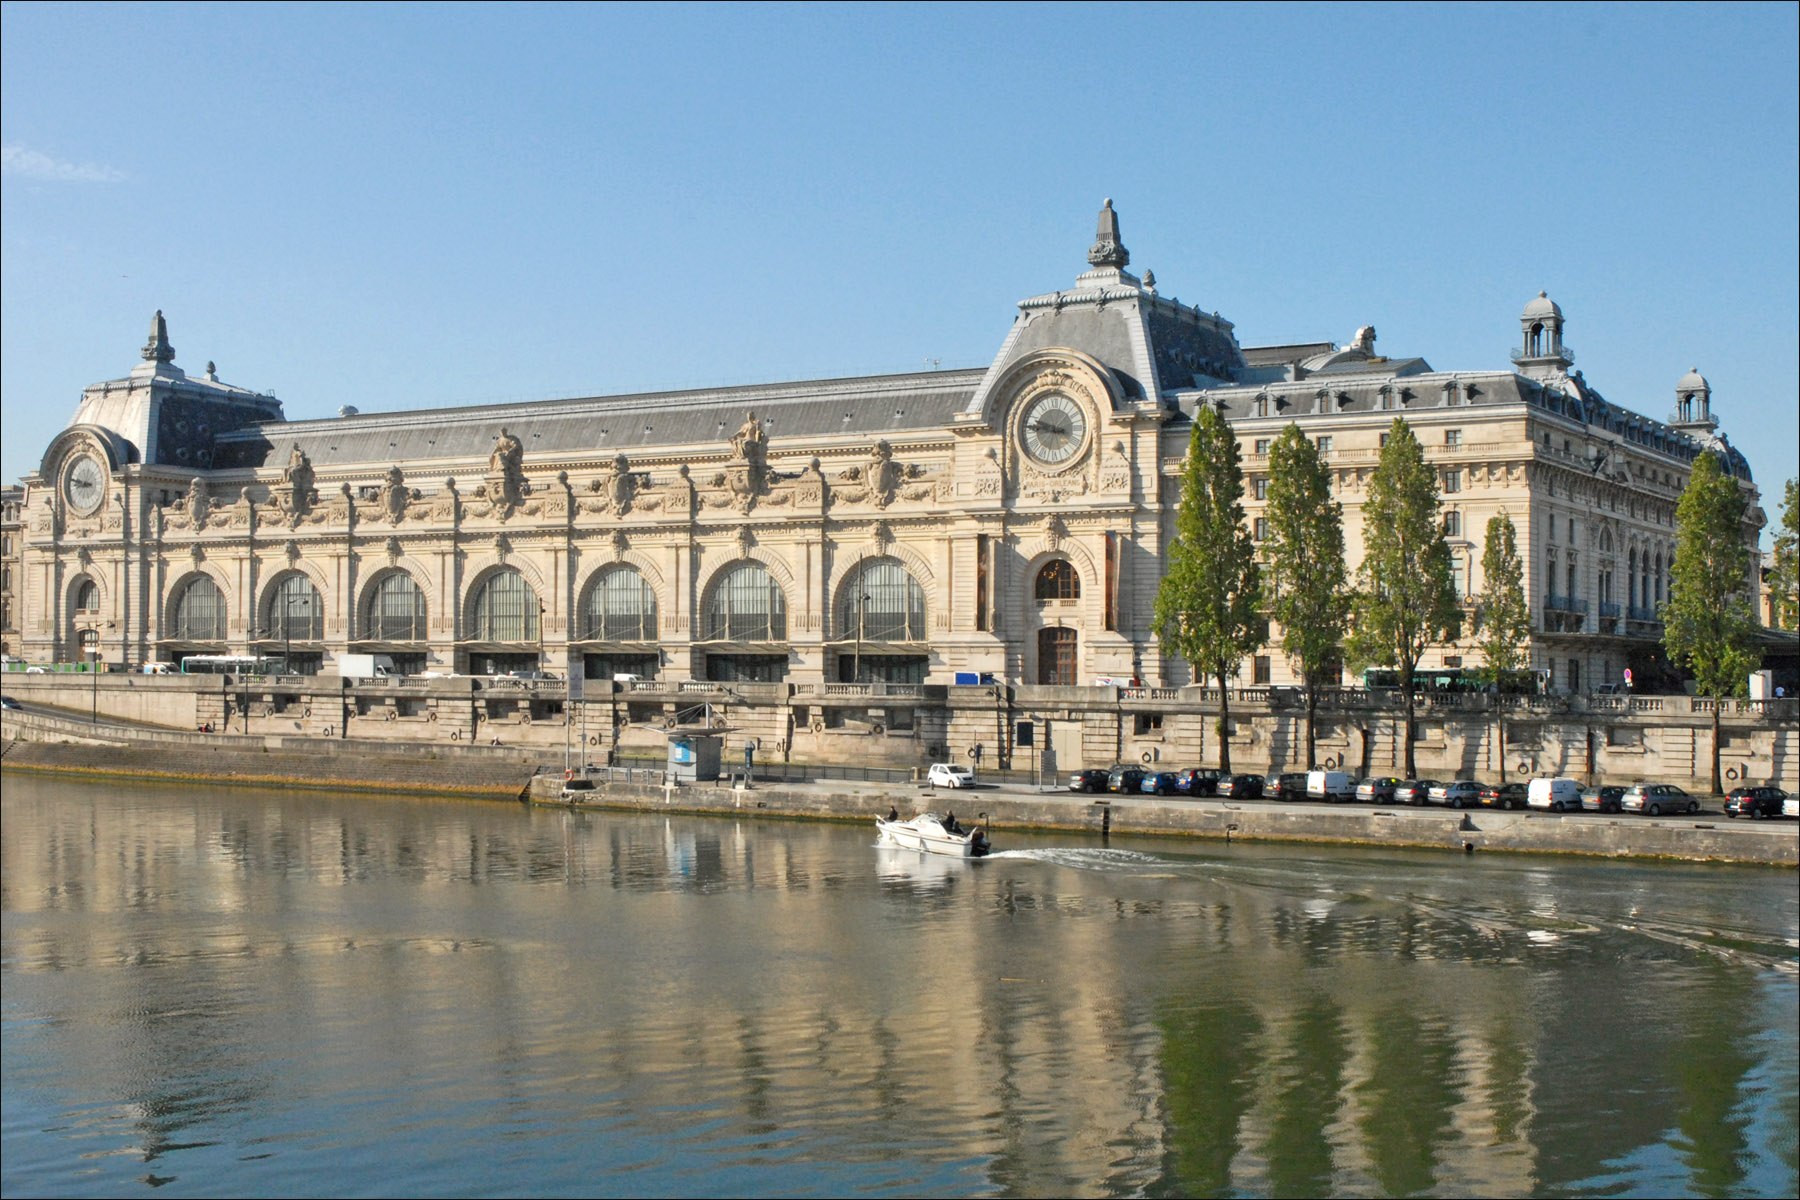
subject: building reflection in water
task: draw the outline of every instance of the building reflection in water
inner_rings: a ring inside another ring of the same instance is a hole
[[[1794,1186],[1793,899],[1762,874],[1655,865],[1472,863],[1446,857],[1172,844],[1114,851],[1016,835],[1022,851],[974,865],[873,848],[872,830],[248,792],[113,791],[8,779],[4,852],[9,1098],[20,1083],[51,1090],[82,1140],[157,1161],[247,1134],[290,1157],[341,1138],[340,1126],[450,1123],[472,1138],[561,1129],[620,1139],[614,1170],[654,1172],[686,1155],[726,1173],[830,1159],[912,1190],[1103,1194],[1465,1194],[1647,1190],[1714,1195]],[[1671,880],[1683,884],[1683,921],[1663,912]],[[41,1081],[13,1075],[54,1058]]]

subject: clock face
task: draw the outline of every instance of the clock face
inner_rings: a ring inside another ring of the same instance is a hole
[[[1060,393],[1050,393],[1032,402],[1024,416],[1022,430],[1024,448],[1030,457],[1045,466],[1059,466],[1071,460],[1083,443],[1086,431],[1086,414],[1081,405],[1071,398]]]
[[[98,509],[104,496],[105,474],[99,462],[89,455],[82,455],[75,460],[65,477],[65,496],[70,507],[79,514],[86,515]]]

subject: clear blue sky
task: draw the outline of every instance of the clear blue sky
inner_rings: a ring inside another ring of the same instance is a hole
[[[1022,297],[1068,285],[1083,263],[1099,201],[1114,196],[1135,270],[1154,268],[1161,290],[1231,317],[1244,344],[1335,339],[1373,323],[1387,354],[1420,354],[1441,370],[1506,367],[1522,305],[1542,287],[1562,305],[1585,378],[1612,400],[1666,418],[1678,377],[1698,365],[1772,505],[1797,460],[1797,51],[1795,5],[747,7],[6,5],[0,35],[3,464],[9,482],[32,468],[89,383],[125,373],[161,307],[183,366],[280,395],[292,419],[367,410],[987,364]]]

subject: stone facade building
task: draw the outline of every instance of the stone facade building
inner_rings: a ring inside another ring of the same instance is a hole
[[[1561,310],[1542,293],[1525,306],[1509,367],[1442,372],[1418,357],[1382,355],[1368,326],[1349,342],[1241,347],[1229,319],[1161,293],[1152,274],[1134,277],[1109,200],[1087,266],[1067,287],[1023,300],[987,368],[516,404],[286,421],[279,400],[179,368],[160,312],[135,370],[85,389],[74,417],[22,483],[14,652],[36,661],[78,661],[92,646],[115,665],[205,653],[259,653],[316,673],[347,653],[388,653],[405,672],[484,675],[525,670],[667,681],[946,684],[965,671],[1020,685],[1187,684],[1188,667],[1163,657],[1149,625],[1194,411],[1216,405],[1241,438],[1253,526],[1270,442],[1291,421],[1315,439],[1335,474],[1352,556],[1360,554],[1360,503],[1391,420],[1406,417],[1438,470],[1462,594],[1475,595],[1486,519],[1505,510],[1517,525],[1533,612],[1532,662],[1559,688],[1583,691],[1654,655],[1674,544],[1674,508],[1694,456],[1715,450],[1753,493],[1746,461],[1720,434],[1707,380],[1691,371],[1677,382],[1666,422],[1609,402],[1574,369]],[[1244,684],[1293,680],[1277,647],[1243,663]],[[1446,644],[1425,665],[1477,665],[1471,645]],[[1754,503],[1744,536],[1753,543],[1764,518]]]

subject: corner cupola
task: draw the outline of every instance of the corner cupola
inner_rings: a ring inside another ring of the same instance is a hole
[[[1698,436],[1703,436],[1716,430],[1718,423],[1710,411],[1710,384],[1694,367],[1676,384],[1676,408],[1671,424],[1672,428]]]
[[[1528,376],[1543,378],[1566,374],[1574,359],[1574,353],[1563,344],[1564,317],[1559,307],[1543,290],[1524,307],[1521,316],[1522,344],[1512,353],[1512,360]]]

